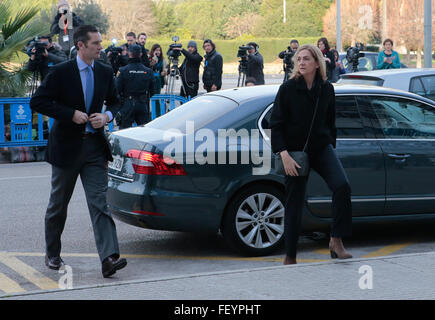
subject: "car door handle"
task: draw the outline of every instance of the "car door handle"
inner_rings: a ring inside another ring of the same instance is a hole
[[[389,157],[398,161],[403,162],[408,158],[410,157],[410,154],[388,154],[388,158]]]

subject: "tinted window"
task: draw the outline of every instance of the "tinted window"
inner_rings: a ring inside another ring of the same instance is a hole
[[[183,133],[186,133],[186,121],[193,121],[195,130],[205,127],[208,124],[221,117],[227,113],[235,109],[238,105],[237,103],[227,98],[216,96],[209,96],[205,95],[196,98],[180,106],[147,124],[146,126],[152,128],[163,130],[175,129],[179,130]]]
[[[367,56],[368,57],[360,57],[358,61],[358,71],[371,71],[375,69],[375,67],[371,58]],[[346,57],[345,56],[342,60],[344,68],[348,71],[349,69],[351,72],[352,67],[348,62]]]
[[[416,101],[401,98],[387,97],[372,97],[371,100],[372,106],[378,121],[375,122],[375,126],[381,130],[386,138],[408,138],[412,139],[433,138],[435,137],[435,111],[433,107],[424,104]]]
[[[425,95],[424,96],[430,99],[435,100],[435,76],[424,76],[420,78],[423,84],[424,88]]]
[[[411,80],[410,87],[410,92],[416,93],[417,94],[423,96],[425,95],[425,90],[421,81],[420,77],[416,77]]]
[[[340,79],[337,83],[344,84],[360,84],[367,85],[382,86],[384,81],[382,79],[369,77],[369,78],[360,77],[354,76],[356,77],[350,76],[345,76]]]
[[[336,96],[336,122],[337,132],[338,138],[365,138],[365,133],[364,126],[357,107],[355,99],[353,96]]]

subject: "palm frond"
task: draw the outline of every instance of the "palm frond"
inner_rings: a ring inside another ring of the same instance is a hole
[[[2,32],[4,40],[5,41],[16,32],[21,28],[27,24],[38,12],[38,8],[34,7],[30,8],[24,8],[19,11],[14,18],[11,17],[7,23],[3,24],[2,28]]]

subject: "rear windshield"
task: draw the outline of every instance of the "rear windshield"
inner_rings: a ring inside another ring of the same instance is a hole
[[[344,84],[358,84],[367,85],[382,86],[384,81],[382,79],[368,78],[357,78],[347,77],[343,77],[342,79],[341,77],[337,83]]]
[[[221,117],[227,113],[235,109],[238,105],[235,101],[220,96],[204,95],[196,98],[155,119],[147,124],[146,127],[163,130],[175,129],[178,130],[184,134],[186,133],[186,121],[194,121],[194,126],[195,130],[205,127],[208,124]]]

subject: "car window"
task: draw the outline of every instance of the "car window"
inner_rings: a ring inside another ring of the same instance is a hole
[[[402,98],[388,97],[371,97],[371,104],[378,121],[375,123],[375,127],[380,129],[384,134],[385,138],[401,138],[420,139],[429,138],[433,139],[435,136],[435,109],[428,105],[412,100]]]
[[[175,129],[181,131],[184,135],[186,132],[186,121],[193,121],[195,130],[200,129],[229,112],[235,109],[238,105],[236,102],[224,97],[209,95],[203,95],[205,96],[200,96],[186,103],[163,115],[148,123],[146,126],[155,129],[166,130]]]
[[[356,76],[349,75],[345,75],[341,77],[337,83],[344,84],[358,84],[367,85],[382,86],[384,82],[384,80],[379,78],[370,77]]]
[[[425,94],[423,95],[426,97],[430,99],[435,101],[435,76],[422,76],[420,78],[423,84]]]
[[[359,113],[354,96],[336,96],[336,122],[337,134],[338,138],[365,138],[365,132],[363,122]]]
[[[372,59],[370,59],[370,57],[366,56],[368,57],[360,57],[358,61],[358,71],[371,71],[375,69]],[[342,60],[344,68],[347,70],[351,70],[351,67],[348,62],[345,56]]]
[[[412,92],[422,96],[425,96],[426,93],[421,80],[421,77],[416,77],[412,79],[410,85],[410,92]]]

